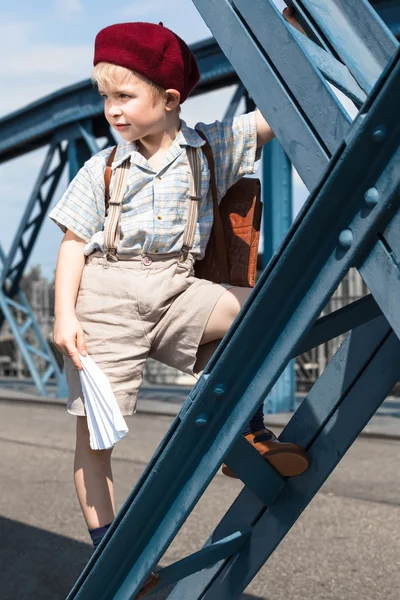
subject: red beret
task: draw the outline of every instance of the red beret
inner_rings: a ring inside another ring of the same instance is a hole
[[[160,24],[156,24],[141,22],[114,24],[103,29],[97,34],[95,42],[94,65],[103,61],[122,66],[141,74],[164,89],[175,89],[181,93],[181,104],[185,101],[200,79],[200,74],[194,55],[186,43],[178,36],[169,29]]]

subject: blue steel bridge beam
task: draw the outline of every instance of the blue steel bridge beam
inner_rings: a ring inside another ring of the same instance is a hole
[[[400,123],[395,110],[400,80],[400,55],[399,51],[363,107],[363,116],[338,150],[285,240],[263,273],[246,305],[211,360],[166,437],[69,596],[68,600],[105,599],[127,600],[134,598],[142,583],[161,557],[223,461],[234,469],[239,463],[237,453],[231,452],[241,435],[242,427],[271,388],[290,359],[295,348],[299,347],[336,287],[352,265],[362,263],[377,243],[379,235],[400,209]],[[240,538],[243,543],[235,556],[228,556],[220,563],[188,577],[182,568],[181,581],[169,597],[175,600],[197,600],[204,597],[232,600],[238,597],[251,576],[287,532],[398,377],[399,367],[390,357],[398,354],[400,343],[382,317],[372,326],[363,326],[355,336],[351,336],[311,397],[294,416],[281,439],[293,439],[309,448],[313,462],[308,474],[285,482],[265,463],[264,489],[255,494],[254,465],[250,462],[243,478],[245,488],[210,540],[210,545],[238,532],[246,535],[251,527],[250,541]],[[382,192],[379,202],[372,208],[366,201],[364,193],[376,184]],[[353,244],[341,231],[353,231]],[[378,373],[382,373],[381,381],[373,388]],[[379,134],[382,127],[388,132],[385,138]],[[266,508],[265,499],[268,494],[272,502]],[[246,361],[242,361],[243,349],[247,350]]]
[[[0,163],[11,159],[42,146],[50,144],[57,132],[82,122],[91,122],[92,135],[98,138],[109,135],[109,127],[104,117],[104,103],[90,79],[62,89],[19,110],[0,119]],[[193,96],[238,83],[238,77],[227,59],[222,53],[214,39],[212,38],[193,45],[192,49],[197,58],[201,74],[201,81],[193,92]]]
[[[58,131],[49,148],[32,193],[26,208],[10,250],[4,264],[0,280],[10,298],[17,293],[20,280],[50,205],[68,159],[70,160],[70,175],[74,176],[83,163],[92,155],[93,150],[97,151],[101,150],[92,134],[86,130],[87,124],[83,123],[76,128],[69,128],[66,132]],[[67,148],[62,148],[63,142],[60,140],[68,140]],[[113,137],[109,134],[107,140],[108,146]],[[50,182],[46,193],[42,188]],[[86,136],[82,137],[82,131],[86,131]],[[58,163],[54,166],[54,161],[58,159]]]
[[[306,45],[299,42],[299,37],[287,23],[271,0],[255,0],[251,4],[241,0],[221,0],[217,3],[212,0],[195,0],[195,4],[252,97],[267,119],[288,156],[309,189],[313,189],[324,171],[329,160],[348,132],[351,121],[317,67],[312,64]],[[397,42],[387,29],[381,25],[379,18],[365,1],[358,0],[358,18],[365,29],[379,30],[379,60],[375,60],[374,77],[384,67],[397,47]],[[349,77],[355,77],[350,68],[357,70],[351,61],[352,51],[362,48],[350,39],[343,42],[341,56],[346,58]],[[353,27],[358,40],[358,26],[350,20],[348,27]],[[339,66],[338,78],[342,79],[343,64]],[[232,44],[231,39],[241,39],[241,44]],[[362,58],[368,57],[364,44]],[[372,86],[373,78],[370,74],[367,83]],[[273,23],[273,27],[265,27],[266,22]],[[308,83],[305,90],[303,83],[306,78]],[[318,103],[314,101],[318,93]]]
[[[264,147],[262,159],[263,177],[263,221],[264,243],[263,259],[265,268],[283,241],[292,223],[293,218],[292,169],[289,159],[278,140],[274,139]],[[264,402],[265,413],[289,412],[293,410],[295,405],[295,378],[294,363],[290,362]]]
[[[91,120],[93,124],[93,133],[98,138],[108,134],[108,126],[103,117],[103,103],[93,86],[91,80],[86,80],[77,84],[64,88],[17,111],[0,119],[0,163],[11,159],[42,146],[50,144],[56,131],[85,119]],[[219,89],[239,82],[239,78],[228,59],[223,53],[215,40],[212,38],[202,41],[191,46],[200,67],[201,80],[192,95],[202,94],[208,91]],[[371,3],[386,21],[396,34],[400,34],[400,0],[373,0]],[[332,75],[333,64],[327,53],[319,66],[329,79]],[[343,75],[343,69],[337,74],[337,86],[341,89],[343,77],[348,80],[349,74]],[[307,43],[310,52],[310,46],[304,38],[300,42],[304,47]],[[356,88],[348,91],[352,95]],[[293,35],[298,33],[292,29]]]
[[[309,35],[326,50],[346,65],[362,89],[368,94],[374,85],[396,49],[398,44],[396,38],[388,29],[369,2],[365,0],[306,0],[285,0],[287,4],[295,7],[299,20]],[[400,6],[397,2],[397,12]]]
[[[271,126],[290,159],[309,189],[313,187],[319,179],[334,151],[346,135],[350,122],[330,88],[316,68],[312,66],[289,26],[275,7],[271,8],[271,18],[269,22],[275,24],[277,28],[275,35],[271,34],[273,27],[268,28],[269,34],[281,53],[280,59],[281,64],[274,64],[235,7],[227,0],[222,0],[217,3],[212,0],[195,0],[195,4],[203,18],[211,29],[223,51],[234,65],[238,75]],[[309,87],[314,91],[322,89],[326,105],[322,107],[315,105],[315,97],[311,94],[304,94],[303,107],[299,103],[293,91],[288,89],[284,76],[279,71],[280,66],[289,74],[292,80],[295,76],[294,63],[302,76],[311,79]],[[291,61],[287,63],[285,52],[281,49],[291,46]],[[322,130],[321,135],[316,130],[312,122],[313,117]],[[232,44],[231,39],[241,39],[241,44]],[[305,70],[298,69],[297,58]],[[311,117],[307,115],[305,108],[309,109]],[[265,19],[260,19],[261,25],[265,24]]]
[[[262,191],[263,213],[264,248],[263,256],[265,267],[284,238],[292,222],[292,171],[290,161],[276,138],[263,149],[262,163],[263,167],[263,180]],[[292,362],[288,366],[264,403],[264,412],[271,413],[291,411],[294,407],[295,393],[294,366]],[[231,118],[235,116],[241,100],[245,98],[247,112],[253,111],[256,105],[241,82],[235,91],[229,106],[225,114],[225,118]]]
[[[9,298],[2,288],[0,291],[0,312],[6,317],[17,344],[20,350],[26,365],[41,396],[47,396],[46,385],[51,377],[54,377],[58,383],[62,376],[61,371],[50,347],[42,332],[33,312],[24,294],[19,290],[15,300]],[[34,358],[39,355],[44,361],[44,372],[41,373]],[[6,258],[5,253],[0,244],[0,266],[4,265]],[[23,324],[19,323],[15,315],[17,311],[24,319]],[[35,340],[37,347],[32,346],[30,343],[32,338]],[[26,341],[29,334],[30,341]]]
[[[233,118],[236,114],[238,110],[239,105],[241,101],[246,94],[246,90],[242,83],[240,82],[236,89],[234,94],[224,116],[224,119]]]
[[[71,177],[75,174],[82,161],[89,156],[86,145],[92,153],[98,149],[96,138],[106,136],[108,145],[116,143],[104,119],[102,102],[93,88],[90,80],[67,88],[38,101],[19,111],[0,120],[0,162],[6,161],[25,152],[52,142],[70,140],[67,150]],[[199,85],[194,93],[198,94],[237,82],[238,77],[227,58],[222,54],[214,39],[210,39],[196,44],[192,48],[199,63],[202,77]],[[344,65],[339,65],[333,56],[340,56],[332,52],[332,58],[320,48],[290,28],[307,55],[312,56],[317,67],[324,76],[351,97],[359,107],[363,99],[362,91]],[[35,235],[30,237],[31,244],[24,244],[21,237],[22,262],[18,263],[18,258],[9,254],[7,261],[11,268],[8,292],[18,291],[18,283],[34,243]],[[395,16],[396,6],[398,17],[400,4],[398,0],[382,2],[374,2],[379,12],[381,6],[390,21],[397,27],[400,20]],[[33,229],[37,225],[36,237],[39,233],[41,215],[39,210],[39,215],[29,223]],[[329,49],[329,44],[318,41],[320,45]],[[78,139],[81,135],[86,140],[86,144]],[[0,310],[0,322],[5,319]],[[324,37],[329,38],[329,32]],[[25,235],[30,234],[25,229]]]
[[[56,132],[50,145],[37,181],[8,255],[0,248],[1,269],[0,280],[1,284],[0,295],[0,327],[7,318],[25,363],[40,394],[47,395],[46,384],[51,377],[56,377],[60,392],[63,388],[61,380],[63,376],[51,349],[44,337],[26,298],[19,289],[19,284],[52,199],[68,159],[70,166],[70,176],[74,176],[84,161],[88,159],[93,152],[101,149],[92,133],[91,123],[86,122]],[[45,360],[45,372],[41,374],[34,359],[35,354]],[[26,318],[24,324],[20,328],[15,317],[15,309]],[[35,339],[37,347],[31,345],[27,340],[26,333]],[[115,140],[109,130],[106,145],[110,145]],[[47,192],[41,192],[44,185],[48,186]],[[67,146],[63,148],[63,144],[67,140]],[[58,159],[57,165],[53,162]]]
[[[237,598],[272,553],[384,399],[399,378],[400,370],[396,357],[400,351],[398,333],[395,337],[385,317],[380,317],[352,332],[289,423],[280,438],[284,441],[294,441],[308,449],[311,459],[311,466],[305,474],[289,481],[268,507],[248,489],[244,489],[207,542],[207,547],[224,538],[231,530],[245,530],[255,523],[252,534],[236,555],[180,582],[169,596],[171,600],[195,599],[216,600]],[[373,269],[380,270],[384,278],[384,289],[380,288],[379,300],[383,309],[387,310],[392,297],[391,313],[395,312],[395,299],[398,295],[399,268],[392,268],[391,276],[376,261],[376,247],[382,247],[380,231],[385,229],[384,223],[375,228],[374,235],[364,236],[359,229],[363,219],[371,217],[372,210],[377,210],[380,201],[396,211],[387,229],[396,230],[392,223],[399,223],[400,195],[400,131],[398,126],[387,128],[391,139],[386,149],[382,150],[381,175],[377,172],[359,188],[357,193],[361,195],[360,212],[349,228],[354,231],[354,243],[342,249],[339,243],[326,266],[330,264],[331,278],[345,258],[348,265],[367,264],[364,270],[368,275],[368,263],[374,263]],[[307,319],[314,310],[316,301],[330,272],[325,267],[314,280],[312,295],[307,294],[297,312]],[[286,258],[286,266],[292,265],[293,278],[300,272],[307,278],[310,274],[304,260],[304,268],[296,269],[296,257],[288,251],[293,239],[287,240],[287,252],[283,248],[268,269],[272,278],[281,259]],[[321,341],[316,326],[293,346],[297,352]],[[377,181],[380,192],[379,201],[375,206],[362,202],[363,190],[371,189],[371,181]],[[373,127],[363,130],[370,133],[364,142],[374,151],[374,132],[391,106],[382,107]],[[365,309],[363,320],[373,318],[380,312],[372,298],[358,302],[356,309],[362,305]],[[353,160],[347,161],[348,176],[343,178],[337,173],[338,181],[343,181],[342,192],[345,198],[351,198],[347,185],[351,178],[351,166],[357,164],[357,151]],[[391,87],[392,102],[396,102],[397,91],[400,80],[400,52],[397,56],[397,82],[392,78]],[[293,225],[291,231],[295,237],[300,233],[308,213],[313,214],[312,205],[310,200],[297,231]],[[289,271],[284,268],[275,276],[275,292],[280,283],[284,289],[285,271],[289,282]],[[246,394],[249,400],[268,373],[264,370],[257,378],[260,384],[252,385]],[[211,378],[215,369],[224,357],[216,355],[207,369]],[[328,235],[335,222],[334,217],[331,225],[318,220],[321,232]],[[265,313],[277,315],[280,309],[276,298],[276,309],[263,305]],[[358,323],[352,319],[348,320],[344,314],[344,327],[350,329]],[[315,248],[316,253],[324,252],[325,243],[321,236],[320,245]],[[301,324],[292,322],[284,335],[291,335],[291,330]],[[387,289],[393,290],[397,284],[397,296],[385,294]],[[304,252],[307,242],[305,236],[298,252]],[[375,238],[375,245],[365,262],[364,258]],[[372,167],[372,158],[364,163],[360,157],[359,170],[365,163]],[[397,302],[397,317],[392,322],[400,323],[400,310]],[[336,162],[343,168],[346,163],[344,157]],[[316,230],[311,228],[309,236],[317,238]],[[351,306],[340,313],[354,313]],[[325,303],[321,301],[315,315],[319,313]],[[253,349],[257,344],[254,339],[248,342]],[[324,184],[329,182],[326,177],[321,188],[322,200]],[[358,129],[354,136],[363,135]],[[374,285],[374,278],[370,276],[369,281]],[[278,345],[286,345],[282,338]],[[329,317],[319,321],[332,321]],[[390,164],[385,168],[385,158]],[[224,459],[229,464],[229,456]]]
[[[66,163],[66,151],[62,149],[61,144],[53,142],[49,148],[37,180],[21,221],[10,250],[5,260],[0,280],[1,286],[10,298],[17,293],[20,280],[42,224]],[[50,180],[50,185],[46,193],[43,188]],[[58,163],[54,168],[53,163],[58,157]]]

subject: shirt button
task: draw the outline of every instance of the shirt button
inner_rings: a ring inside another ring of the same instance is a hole
[[[143,265],[148,266],[150,266],[152,263],[152,259],[150,257],[146,256],[144,256],[142,260]]]
[[[157,217],[158,220],[162,220],[163,218],[163,216],[159,215]]]

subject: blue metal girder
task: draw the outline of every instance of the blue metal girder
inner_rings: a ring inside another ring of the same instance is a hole
[[[395,109],[400,82],[400,55],[399,50],[375,87],[346,140],[342,143],[280,248],[262,275],[244,308],[218,349],[147,468],[68,598],[84,600],[113,598],[119,600],[133,599],[148,574],[161,557],[223,461],[233,469],[240,468],[240,454],[234,448],[241,440],[242,429],[284,369],[296,348],[301,346],[333,291],[352,265],[361,264],[379,241],[379,236],[400,209],[400,123]],[[398,378],[399,366],[389,358],[399,353],[399,341],[383,317],[374,323],[364,325],[349,338],[338,356],[316,385],[313,393],[295,414],[281,438],[305,444],[314,464],[303,476],[283,481],[268,464],[264,464],[263,489],[257,491],[251,462],[242,472],[245,489],[211,538],[214,543],[238,532],[247,533],[252,526],[250,542],[245,540],[236,556],[227,555],[223,564],[189,576],[182,570],[180,583],[170,597],[179,600],[211,599],[232,600],[238,597],[250,577],[276,546],[363,427]],[[373,187],[380,189],[379,203],[372,207],[365,193]],[[264,506],[267,492],[271,503],[272,511]],[[228,570],[218,577],[225,564]],[[247,361],[241,359],[244,348]]]
[[[4,162],[50,143],[57,130],[87,119],[93,122],[95,136],[108,135],[108,126],[103,116],[103,104],[89,79],[82,82],[66,87],[0,119],[0,163]],[[209,38],[191,46],[198,62],[201,74],[201,81],[194,91],[193,96],[240,82],[238,76],[231,64],[214,39]],[[393,28],[394,33],[400,33],[400,0],[373,0],[372,4],[385,20],[388,26]],[[322,70],[330,81],[333,65],[327,54],[325,58],[327,71]],[[303,39],[301,43],[307,46],[307,41]],[[347,73],[345,78],[350,86]],[[336,84],[341,88],[340,80]],[[319,59],[314,57],[317,64]],[[297,35],[294,30],[292,35]],[[356,95],[358,91],[354,88]],[[340,74],[336,73],[340,79]]]
[[[264,248],[263,255],[265,267],[279,247],[292,224],[293,218],[292,169],[289,159],[277,140],[275,139],[264,147],[262,159],[263,171],[263,218]],[[265,401],[264,406],[264,413],[290,412],[295,407],[295,382],[294,363],[289,364]]]
[[[234,600],[238,598],[299,517],[390,391],[400,376],[400,366],[391,358],[400,351],[399,340],[391,331],[385,319],[381,317],[370,324],[353,331],[327,367],[280,436],[280,440],[296,442],[306,448],[311,460],[311,466],[302,476],[288,479],[284,486],[278,485],[267,474],[262,481],[274,499],[267,505],[246,486],[208,540],[205,549],[224,538],[230,530],[251,530],[251,534],[236,554],[196,574],[183,579],[167,598],[171,600]]]
[[[255,0],[251,3],[241,0],[221,0],[217,3],[212,0],[194,0],[195,4],[252,97],[270,124],[286,153],[309,189],[317,184],[331,157],[349,130],[350,118],[347,114],[320,72],[310,61],[310,56],[304,44],[299,44],[299,37],[287,23],[271,0]],[[398,44],[376,14],[364,0],[357,0],[358,18],[364,25],[380,31],[379,53],[386,56],[378,62],[382,69],[394,52]],[[351,40],[345,42],[341,53],[349,63],[353,48]],[[240,42],[232,45],[232,38]]]
[[[246,93],[246,91],[242,83],[239,83],[232,98],[227,110],[225,111],[224,119],[233,118],[236,114],[238,110],[239,105]]]
[[[292,33],[297,39],[299,43],[312,60],[314,64],[320,71],[327,81],[333,84],[353,101],[358,108],[366,100],[366,95],[354,79],[347,68],[340,62],[334,58],[326,51],[322,49],[316,44],[296,29],[292,27]]]
[[[400,0],[372,0],[371,4],[376,11],[392,32],[395,37],[400,38]]]
[[[50,378],[54,377],[59,382],[62,376],[61,371],[50,347],[42,333],[40,327],[30,306],[24,294],[20,290],[15,300],[11,299],[1,288],[0,293],[0,315],[6,318],[28,369],[40,395],[47,396],[46,386]],[[40,372],[34,359],[33,356],[39,356],[45,361],[44,372]],[[0,267],[5,264],[6,256],[0,244]],[[22,315],[25,320],[22,324],[15,318],[15,311]],[[27,333],[33,338],[36,343],[36,347],[27,342]]]
[[[75,128],[60,131],[56,133],[47,153],[39,175],[8,254],[4,259],[0,277],[0,283],[8,297],[12,298],[17,293],[24,270],[40,231],[64,169],[68,161],[69,165],[70,177],[74,177],[85,161],[95,152],[101,150],[90,130],[90,123],[78,123]],[[114,142],[109,131],[107,145]],[[67,147],[63,149],[61,143],[65,140],[69,140]],[[0,312],[0,328],[3,321]],[[53,165],[55,159],[58,164]],[[42,190],[47,186],[46,192]]]
[[[382,314],[380,308],[371,294],[362,298],[331,313],[320,318],[316,321],[307,335],[294,350],[292,356],[294,357],[309,351],[319,345],[346,333],[355,328],[376,318]]]
[[[12,298],[17,292],[23,272],[48,210],[66,163],[66,152],[62,149],[61,144],[55,142],[50,145],[42,167],[30,198],[8,255],[5,259],[0,279],[1,288]],[[53,167],[54,159],[58,159],[58,163]],[[50,182],[48,189],[44,192],[44,187]]]
[[[82,122],[91,123],[92,133],[97,138],[109,135],[109,126],[104,117],[104,102],[90,80],[84,81],[64,88],[19,110],[0,119],[0,164],[27,152],[51,143],[54,135],[60,130],[65,130],[69,127],[73,128]],[[238,77],[213,38],[194,44],[192,48],[196,56],[201,74],[201,80],[192,95],[202,94],[210,90],[218,89],[238,82]],[[68,138],[71,139],[72,128]]]
[[[400,269],[399,256],[394,253],[388,243],[384,236],[380,236],[373,250],[368,256],[359,268],[360,273],[373,295],[377,304],[386,317],[396,334],[400,337],[400,309],[398,300],[400,292]],[[399,229],[396,234],[399,235]]]
[[[100,149],[92,132],[90,122],[85,121],[72,127],[57,131],[54,135],[32,194],[25,211],[8,255],[0,248],[0,284],[0,328],[6,318],[25,362],[40,395],[47,396],[46,384],[51,377],[55,377],[57,381],[57,395],[65,396],[64,377],[46,340],[43,335],[27,300],[19,289],[19,284],[44,220],[68,159],[71,179],[75,175],[85,160]],[[12,308],[25,316],[26,320],[22,328],[17,324]],[[45,373],[40,373],[34,358],[35,354],[45,360]],[[37,347],[32,346],[28,343],[25,335],[29,329],[29,335],[34,337]],[[114,142],[110,132],[108,133],[107,146]],[[69,139],[68,145],[64,149],[61,143]],[[43,192],[45,185],[47,189]]]
[[[260,19],[261,28],[263,32],[269,31],[280,56],[276,57],[278,64],[274,63],[243,18],[229,0],[222,0],[217,3],[212,0],[195,0],[195,4],[252,97],[266,118],[290,159],[309,189],[312,189],[321,176],[332,154],[347,132],[350,123],[327,84],[316,68],[312,66],[289,26],[273,4],[270,20]],[[307,72],[303,72],[302,89],[323,90],[327,103],[326,107],[316,109],[315,98],[308,93],[301,107],[293,90],[288,89],[284,76],[280,74],[279,67],[292,75],[297,68],[296,60],[300,60]],[[326,139],[320,136],[312,122],[312,117],[326,134]],[[287,62],[283,48],[291,47],[291,61]],[[265,27],[266,21],[277,27],[276,36],[272,32],[275,27]],[[268,1],[257,7],[271,6]],[[310,110],[311,120],[305,112],[305,108]],[[232,38],[240,42],[232,45]]]
[[[372,7],[370,3],[365,0],[304,0],[288,0],[288,4],[295,7],[300,20],[309,34],[325,48],[344,63],[365,92],[369,93],[398,46],[398,42],[388,29]]]

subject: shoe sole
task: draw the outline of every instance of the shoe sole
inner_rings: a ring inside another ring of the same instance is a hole
[[[281,476],[286,477],[291,477],[299,475],[305,472],[309,466],[310,462],[306,453],[304,451],[304,454],[299,451],[287,452],[283,452],[279,450],[271,450],[262,455]],[[239,479],[228,466],[224,464],[222,467],[222,473],[227,476],[232,478]]]

